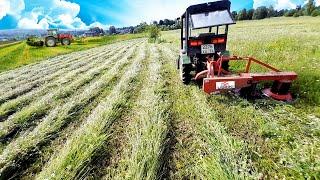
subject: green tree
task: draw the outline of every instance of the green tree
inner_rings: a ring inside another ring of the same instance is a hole
[[[305,13],[304,14],[308,16],[311,16],[312,13],[316,8],[314,0],[309,0],[307,4],[305,5],[304,10],[305,8]]]
[[[155,42],[160,36],[161,31],[160,30],[158,27],[159,26],[154,25],[150,25],[148,28],[149,37],[149,41],[151,42]]]
[[[114,26],[110,26],[109,30],[109,34],[116,34],[116,28]]]
[[[319,9],[315,9],[311,14],[311,16],[316,17],[316,16],[320,16],[320,10]]]
[[[284,16],[289,17],[295,16],[293,15],[297,13],[297,10],[296,9],[292,9],[288,11],[284,14]]]
[[[237,13],[238,15],[237,11],[232,11],[232,16],[235,20],[237,17]]]
[[[247,11],[247,18],[248,20],[252,20],[253,19],[254,9],[251,9]]]
[[[267,11],[267,16],[268,18],[273,17],[277,16],[276,15],[276,12],[273,7],[274,6],[270,6]]]
[[[264,7],[266,6],[262,6],[260,7],[259,7],[255,10],[253,15],[253,19],[263,19],[267,17],[268,13],[268,8]]]
[[[239,12],[237,16],[237,20],[241,20],[239,21],[243,20],[246,20],[247,18],[247,11],[248,10],[244,9],[240,11]]]

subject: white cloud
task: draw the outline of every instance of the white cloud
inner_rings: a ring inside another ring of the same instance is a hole
[[[25,5],[24,0],[0,0],[0,21],[4,16],[9,15],[11,15],[18,19],[21,17],[21,12],[25,9]]]
[[[90,27],[97,26],[105,28],[109,27],[98,22],[93,23],[87,26],[78,16],[80,11],[80,6],[76,3],[71,2],[64,0],[42,0],[37,3],[38,7],[33,8],[31,12],[25,12],[23,18],[18,19],[18,28],[25,29],[47,29],[52,26],[55,27],[60,27],[66,29],[87,29]],[[14,0],[17,1],[19,0]]]
[[[91,24],[87,27],[98,27],[106,30],[107,28],[108,30],[111,25],[106,25],[99,22],[95,22]]]
[[[10,9],[10,2],[5,0],[4,1],[0,1],[0,10],[1,8],[0,15],[0,20],[5,16],[6,16]]]
[[[296,8],[297,4],[293,3],[292,0],[254,0],[253,8],[257,8],[261,6],[265,6],[267,7],[272,6],[276,9],[278,10],[285,9],[292,9]]]
[[[275,9],[279,10],[284,9],[293,9],[297,7],[298,6],[289,0],[278,0],[278,1],[275,6]]]
[[[267,6],[265,7],[273,6],[279,1],[277,0],[254,0],[253,8],[255,8],[255,9],[262,6]]]
[[[316,6],[320,6],[320,0],[316,0]]]
[[[36,8],[35,8],[26,16],[22,18],[18,21],[18,28],[27,29],[45,29],[49,28],[49,24],[47,18],[38,19],[44,15],[44,9],[39,7]]]
[[[173,3],[172,0],[163,0],[141,1],[135,1],[127,0],[126,3],[130,8],[130,12],[128,12],[128,14],[121,15],[117,17],[126,25],[130,25],[138,24],[142,22],[146,22],[148,23],[152,21],[152,20],[156,20],[158,21],[162,19],[171,19],[175,18],[180,17],[186,8],[191,5],[196,4],[208,2],[208,0],[175,0]]]

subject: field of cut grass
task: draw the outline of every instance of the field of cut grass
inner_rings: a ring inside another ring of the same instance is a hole
[[[130,34],[126,35],[116,35],[100,37],[92,38],[93,37],[86,38],[83,40],[78,39],[73,42],[71,46],[63,46],[59,45],[53,48],[41,47],[34,47],[28,46],[23,40],[22,42],[6,44],[2,45],[0,43],[0,73],[6,71],[37,62],[56,56],[73,52],[84,50],[95,47],[114,43],[118,41],[128,40],[143,37],[145,36],[142,34]]]
[[[294,83],[292,91],[298,97],[294,103],[287,104],[267,99],[248,101],[231,94],[208,96],[195,85],[186,86],[182,84],[174,63],[179,54],[179,31],[163,32],[162,36],[167,43],[156,44],[148,43],[147,39],[132,39],[86,50],[58,56],[33,64],[5,72],[0,74],[0,179],[185,179],[320,179],[320,124],[319,101],[320,23],[319,18],[279,18],[257,21],[241,22],[230,29],[229,48],[234,54],[254,56],[282,69],[296,71],[300,78]]]

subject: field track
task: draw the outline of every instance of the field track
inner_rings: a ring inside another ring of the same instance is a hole
[[[252,103],[234,96],[207,96],[196,86],[185,86],[181,84],[175,63],[179,50],[173,43],[151,44],[145,39],[136,39],[60,56],[38,63],[0,74],[0,179],[16,178],[29,179],[92,179],[96,178],[113,179],[267,179],[293,177],[300,179],[320,177],[320,163],[319,119],[313,114],[303,114],[293,106],[280,104],[273,105],[269,100],[264,103]]]

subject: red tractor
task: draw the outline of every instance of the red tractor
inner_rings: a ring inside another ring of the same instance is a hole
[[[48,34],[45,38],[45,45],[48,47],[54,47],[58,44],[56,43],[61,43],[63,45],[70,45],[73,37],[72,36],[71,34],[59,34],[57,29],[50,29],[48,30]]]

